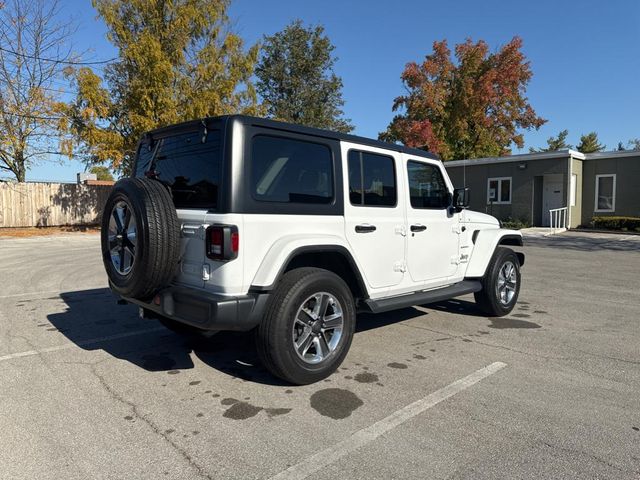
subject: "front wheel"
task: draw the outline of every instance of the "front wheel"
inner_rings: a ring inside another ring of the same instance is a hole
[[[316,268],[299,268],[286,273],[274,291],[267,307],[266,314],[256,332],[256,343],[258,355],[265,366],[272,374],[289,382],[300,385],[313,383],[327,377],[337,369],[344,359],[349,349],[355,328],[355,306],[351,292],[343,280],[332,272]]]
[[[485,275],[481,280],[482,286],[482,290],[474,294],[477,305],[488,315],[498,317],[507,315],[512,311],[517,301],[520,289],[521,278],[520,271],[520,264],[517,256],[513,250],[498,246],[487,268]]]

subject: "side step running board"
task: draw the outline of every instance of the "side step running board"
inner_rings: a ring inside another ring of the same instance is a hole
[[[363,301],[372,313],[379,313],[412,306],[432,303],[448,299],[466,294],[480,291],[482,288],[480,281],[474,280],[465,280],[458,283],[446,287],[428,291],[424,291],[411,294],[377,300],[369,299]]]

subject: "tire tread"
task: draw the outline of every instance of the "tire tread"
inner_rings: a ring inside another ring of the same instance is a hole
[[[159,289],[169,284],[175,275],[179,264],[180,251],[179,222],[173,201],[167,188],[157,180],[138,178],[126,178],[117,182],[105,206],[102,222],[102,240],[103,260],[113,288],[121,295],[134,298],[147,298]],[[113,202],[122,195],[132,204],[138,228],[136,263],[129,277],[125,279],[112,271],[107,242],[107,232]]]
[[[519,294],[520,286],[519,261],[515,253],[512,249],[504,247],[497,247],[484,275],[481,280],[482,290],[474,293],[475,302],[480,309],[486,314],[490,316],[499,317],[509,314],[513,309],[516,303]],[[496,270],[507,257],[511,257],[518,270],[518,280],[515,298],[512,304],[507,307],[501,306],[493,293],[494,283],[494,278],[497,274]]]
[[[303,374],[293,371],[283,348],[278,348],[283,336],[289,333],[283,330],[287,323],[283,318],[288,305],[299,295],[299,289],[313,278],[321,275],[326,279],[327,274],[331,275],[333,280],[340,283],[345,292],[348,292],[350,304],[343,307],[344,315],[353,315],[355,325],[355,310],[350,292],[345,283],[336,275],[323,269],[311,267],[302,267],[290,271],[285,274],[276,286],[266,307],[264,316],[255,333],[256,347],[257,353],[263,364],[272,374],[294,384],[305,384],[315,382],[331,373],[310,374]],[[348,332],[346,327],[344,333],[349,336],[344,350],[338,359],[337,366],[341,362],[349,347],[353,332]]]

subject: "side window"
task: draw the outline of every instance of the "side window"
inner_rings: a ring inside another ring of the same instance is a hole
[[[326,204],[331,203],[333,196],[333,164],[331,151],[329,147],[321,144],[273,136],[259,135],[252,138],[251,181],[252,194],[256,200],[272,202]]]
[[[395,170],[393,157],[361,151],[350,150],[348,154],[349,184],[349,195],[351,204],[358,206],[395,206],[397,201]]]
[[[450,203],[449,201],[448,190],[440,169],[436,166],[430,164],[414,161],[408,161],[407,164],[410,198],[410,203],[413,209],[440,209],[448,207]]]

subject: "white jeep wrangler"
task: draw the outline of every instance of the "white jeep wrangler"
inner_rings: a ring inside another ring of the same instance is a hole
[[[517,301],[524,255],[504,246],[523,244],[520,232],[501,229],[496,218],[467,210],[469,189],[454,189],[441,162],[427,152],[364,138],[244,116],[225,116],[190,122],[151,131],[140,141],[132,177],[117,182],[106,204],[102,221],[102,253],[112,291],[140,307],[141,316],[155,318],[176,331],[255,330],[258,354],[266,367],[275,375],[295,384],[312,383],[330,375],[344,360],[353,338],[357,312],[381,312],[439,301],[474,292],[477,304],[488,316],[508,315]]]

